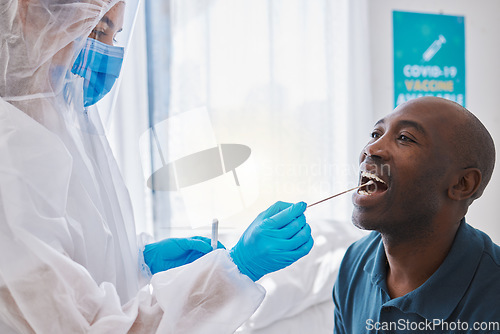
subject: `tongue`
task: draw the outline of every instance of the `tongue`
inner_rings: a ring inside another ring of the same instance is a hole
[[[371,184],[366,186],[366,191],[369,193],[382,192],[386,190],[387,190],[387,186],[385,184],[375,181]]]

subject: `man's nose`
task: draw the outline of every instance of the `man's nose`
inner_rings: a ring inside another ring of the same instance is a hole
[[[363,153],[364,158],[368,158],[369,157],[376,160],[381,160],[385,161],[389,160],[390,156],[387,145],[387,140],[386,136],[382,136],[377,140],[370,143],[364,148]]]

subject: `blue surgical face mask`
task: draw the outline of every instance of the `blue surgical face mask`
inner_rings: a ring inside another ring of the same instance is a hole
[[[119,75],[123,61],[124,49],[121,47],[111,46],[103,43],[91,38],[87,38],[86,44],[79,54],[72,68],[71,72],[84,78],[84,106],[86,107],[96,103],[110,91]]]

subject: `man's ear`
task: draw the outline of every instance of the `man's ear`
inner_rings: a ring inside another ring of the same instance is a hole
[[[482,179],[482,174],[478,168],[467,168],[460,171],[460,172],[455,179],[456,183],[451,186],[448,190],[448,196],[453,200],[458,200],[456,201],[464,200],[470,198],[475,194],[478,189]]]

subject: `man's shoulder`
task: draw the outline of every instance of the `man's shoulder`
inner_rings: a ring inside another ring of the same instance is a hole
[[[495,310],[495,316],[500,316],[500,309],[496,308],[500,295],[500,286],[498,282],[500,282],[500,246],[494,243],[487,234],[469,225],[465,226],[473,236],[479,240],[478,244],[481,246],[481,252],[475,267],[475,271],[463,300],[465,310],[470,305],[474,305],[474,309],[490,313]]]
[[[460,305],[456,310],[459,318],[485,322],[488,321],[497,321],[500,316],[500,310],[498,307],[498,302],[500,298],[500,246],[494,243],[488,235],[481,231],[473,228],[475,235],[481,240],[483,248],[475,268],[474,273],[466,292],[462,298]]]
[[[490,257],[492,261],[496,264],[498,270],[500,275],[500,246],[494,243],[488,235],[483,232],[479,230],[477,230],[481,236],[483,240],[484,244],[484,255]]]
[[[480,241],[481,245],[483,249],[482,261],[487,261],[493,268],[496,274],[500,275],[500,246],[493,242],[489,236],[484,232],[471,226],[467,224],[466,225],[470,232],[476,236]]]

